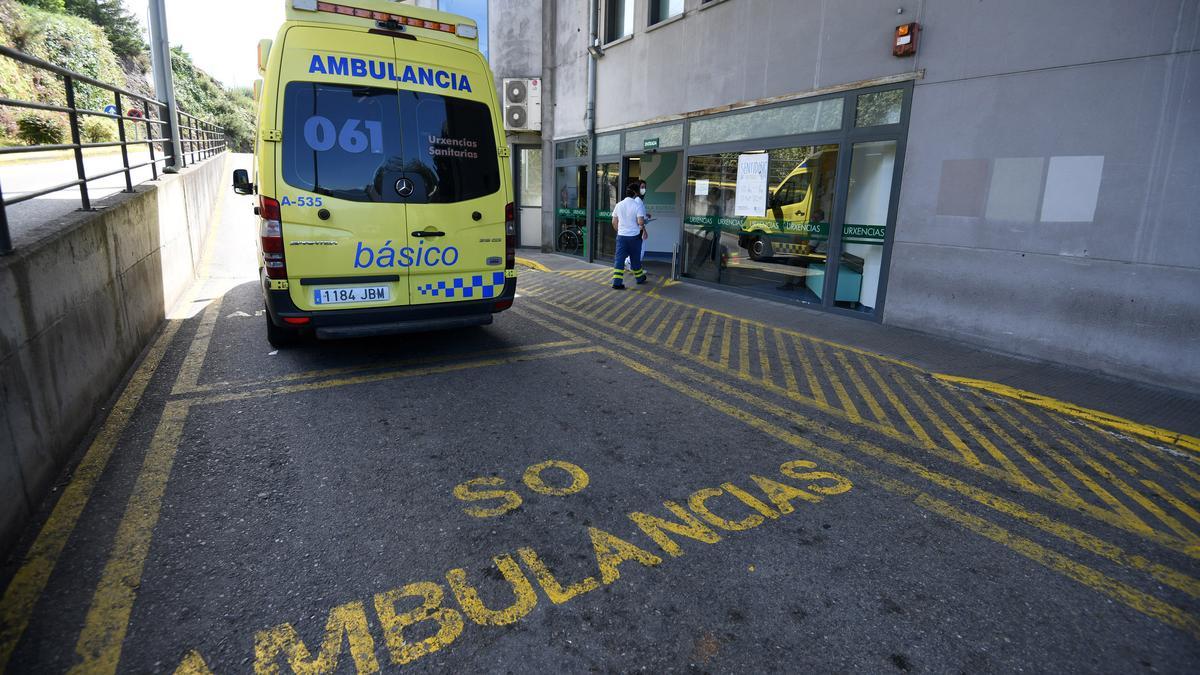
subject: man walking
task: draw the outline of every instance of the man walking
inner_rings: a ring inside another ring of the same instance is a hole
[[[625,198],[614,207],[612,225],[617,235],[616,252],[614,258],[613,289],[624,289],[625,261],[628,256],[631,270],[639,284],[646,283],[647,279],[641,263],[642,243],[645,237],[644,218],[638,204],[639,184],[634,182],[627,187]]]

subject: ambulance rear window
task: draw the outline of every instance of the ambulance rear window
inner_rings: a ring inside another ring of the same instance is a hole
[[[500,189],[500,176],[490,109],[483,103],[432,94],[375,87],[303,82],[288,83],[284,99],[284,121],[281,164],[284,181],[294,187],[346,200],[405,203],[450,203],[491,195]],[[404,199],[395,191],[400,178],[406,178],[416,189]]]

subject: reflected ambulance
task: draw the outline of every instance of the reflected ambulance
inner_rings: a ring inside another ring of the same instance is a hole
[[[511,187],[505,167],[508,156],[491,72],[477,46],[477,24],[463,17],[382,0],[356,0],[347,3],[289,0],[284,23],[274,40],[259,43],[259,69],[263,76],[259,101],[253,182],[245,171],[234,172],[234,187],[240,194],[258,193],[260,273],[266,308],[268,341],[284,347],[306,332],[325,339],[445,329],[490,324],[494,313],[510,308],[515,294],[515,233]]]

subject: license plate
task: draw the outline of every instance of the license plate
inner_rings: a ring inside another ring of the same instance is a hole
[[[376,286],[336,287],[319,287],[314,289],[314,305],[320,305],[377,302],[387,302],[390,298],[389,286],[384,285]]]

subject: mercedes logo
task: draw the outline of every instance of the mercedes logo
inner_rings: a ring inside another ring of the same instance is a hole
[[[395,190],[402,198],[406,198],[412,195],[414,191],[414,184],[410,179],[404,178],[399,178],[395,184]]]

